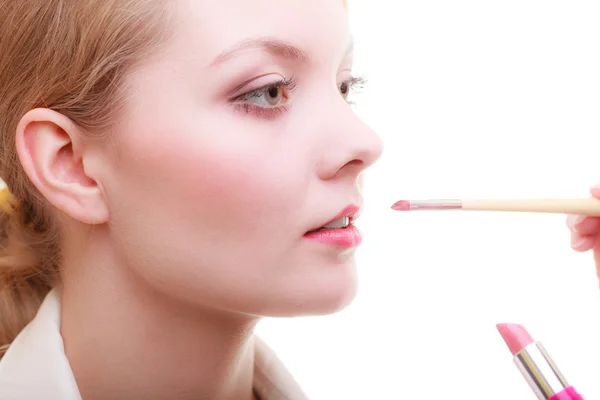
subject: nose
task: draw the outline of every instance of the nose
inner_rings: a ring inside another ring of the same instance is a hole
[[[355,180],[359,174],[377,161],[381,156],[383,149],[383,144],[379,136],[354,113],[345,103],[339,112],[329,116],[325,134],[323,137],[325,142],[324,151],[318,167],[319,178],[324,180],[344,178]]]

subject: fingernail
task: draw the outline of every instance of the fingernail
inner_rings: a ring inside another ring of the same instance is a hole
[[[578,229],[578,225],[582,223],[586,218],[586,216],[578,215],[578,217],[577,215],[573,221],[573,227],[574,229]]]
[[[579,237],[579,238],[573,241],[572,242],[572,248],[580,251],[584,249],[583,245],[587,244],[588,237]]]
[[[580,250],[585,241],[585,238],[579,238],[579,239],[572,242],[571,244],[572,248],[576,250]]]

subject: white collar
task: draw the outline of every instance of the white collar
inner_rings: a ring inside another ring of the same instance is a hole
[[[60,331],[60,296],[58,290],[52,290],[45,298],[35,318],[17,336],[0,362],[0,386],[2,393],[2,400],[31,400],[35,399],[54,400],[82,400],[72,371],[64,350],[64,346]],[[307,398],[286,368],[267,345],[257,337],[255,347],[255,389],[262,400],[307,400]]]

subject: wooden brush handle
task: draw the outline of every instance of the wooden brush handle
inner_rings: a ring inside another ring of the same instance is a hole
[[[467,210],[490,211],[525,212],[542,213],[575,214],[580,215],[600,217],[600,200],[595,198],[586,198],[582,199],[529,199],[473,200],[462,200],[462,209]]]

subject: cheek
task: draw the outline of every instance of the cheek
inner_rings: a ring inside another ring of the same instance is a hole
[[[199,154],[180,154],[163,165],[169,176],[169,184],[178,194],[179,201],[187,208],[194,209],[201,207],[216,219],[216,223],[225,223],[229,221],[238,225],[244,221],[259,227],[258,222],[278,218],[282,215],[288,215],[304,201],[304,186],[303,177],[283,162],[275,157],[257,157],[228,149],[207,148]]]
[[[126,161],[121,168],[129,178],[124,183],[129,192],[143,193],[154,192],[162,194],[148,202],[142,197],[138,201],[168,213],[170,221],[192,223],[191,230],[205,229],[216,235],[220,232],[233,239],[237,234],[251,240],[248,234],[274,234],[279,226],[298,225],[297,219],[298,211],[304,207],[307,200],[310,168],[306,163],[307,157],[301,153],[277,152],[277,147],[272,138],[251,132],[238,133],[232,127],[226,131],[214,129],[214,133],[181,127],[176,130],[164,131],[156,135],[146,135],[128,143],[126,147],[130,153],[139,155]]]

